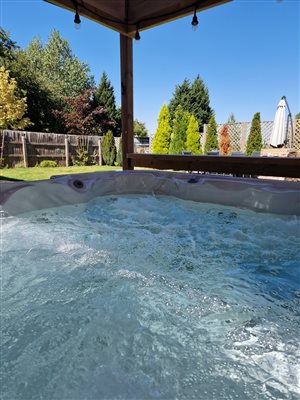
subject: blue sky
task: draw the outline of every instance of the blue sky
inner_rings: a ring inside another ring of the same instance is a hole
[[[134,44],[134,117],[145,123],[151,134],[155,132],[158,113],[163,103],[169,101],[177,83],[181,83],[185,77],[192,80],[199,74],[209,89],[211,105],[215,111],[217,122],[225,122],[232,111],[238,121],[250,121],[255,112],[260,111],[262,120],[273,120],[278,102],[282,95],[286,95],[293,115],[300,111],[299,92],[299,0],[235,0],[234,1],[198,14],[199,26],[195,33],[191,28],[191,16],[141,32],[141,42]],[[87,19],[82,19],[81,29],[75,31],[73,21],[74,17],[72,13],[39,0],[0,0],[0,24],[21,47],[26,47],[34,36],[39,36],[45,43],[52,28],[57,29],[69,42],[75,54],[90,65],[92,73],[98,82],[103,71],[106,71],[115,89],[117,103],[120,103],[119,34]]]

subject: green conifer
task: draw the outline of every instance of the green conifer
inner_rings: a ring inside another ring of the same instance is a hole
[[[255,151],[260,151],[262,147],[262,138],[261,131],[260,116],[260,112],[256,112],[253,117],[249,135],[247,141],[246,150],[246,154],[247,156],[251,156],[254,150]]]
[[[120,110],[116,106],[115,96],[114,93],[114,89],[106,73],[103,72],[99,85],[95,93],[94,97],[95,105],[104,107],[106,113],[111,121],[114,123],[113,132],[115,136],[119,136],[121,133],[121,121]]]
[[[185,112],[186,111],[195,116],[199,125],[199,130],[202,131],[203,129],[203,124],[207,124],[213,112],[210,106],[210,102],[208,89],[198,74],[192,84],[186,78],[181,85],[177,85],[173,94],[173,96],[169,104],[169,109],[172,122],[175,117],[175,111],[180,104]]]
[[[218,147],[217,127],[216,122],[214,116],[212,116],[209,121],[209,125],[208,125],[204,151],[206,155],[208,151],[218,150],[219,145]]]
[[[117,153],[116,161],[119,166],[122,166],[123,165],[122,148],[122,136],[121,136],[119,141],[119,145]]]
[[[195,116],[199,125],[199,129],[202,133],[203,129],[203,125],[209,122],[210,118],[213,114],[213,110],[210,106],[210,102],[208,88],[198,74],[191,86],[189,97],[189,109],[186,110]]]
[[[175,113],[175,117],[173,121],[173,127],[170,144],[169,150],[169,154],[181,154],[186,148],[187,130],[190,114],[184,111],[182,106],[178,106]]]
[[[180,85],[176,85],[174,93],[172,98],[170,101],[168,108],[169,108],[171,122],[175,119],[175,114],[176,110],[179,105],[182,106],[185,111],[189,111],[190,105],[190,97],[191,85],[189,80],[185,78],[182,84]]]
[[[233,113],[231,113],[228,118],[227,124],[236,124],[237,122]]]
[[[196,155],[202,153],[200,145],[199,125],[194,115],[190,115],[187,131],[186,150],[193,152],[191,153]]]
[[[103,159],[106,165],[110,166],[114,165],[114,162],[116,158],[116,148],[114,139],[113,134],[111,130],[109,130],[104,137],[102,141],[102,147],[101,145]]]
[[[164,104],[161,109],[159,115],[158,120],[158,124],[156,132],[153,139],[152,150],[153,154],[168,154],[169,150],[170,141],[171,135],[170,118],[170,114],[168,109],[166,105]]]

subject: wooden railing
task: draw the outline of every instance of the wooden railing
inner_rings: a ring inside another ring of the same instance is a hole
[[[235,175],[268,176],[285,177],[300,178],[300,158],[272,157],[257,157],[213,156],[195,156],[144,154],[131,153],[126,156],[130,167],[139,167],[174,170],[198,171],[205,172],[231,174]]]

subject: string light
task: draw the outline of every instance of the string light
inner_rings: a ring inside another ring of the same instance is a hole
[[[198,19],[196,13],[196,9],[195,9],[191,24],[192,24],[192,28],[195,32],[197,30],[198,26]]]
[[[80,27],[81,22],[80,17],[78,13],[78,7],[76,2],[76,11],[74,20],[75,28],[75,29],[79,29]]]
[[[137,24],[135,35],[135,37],[134,37],[136,41],[139,41],[141,39],[138,28],[138,26]]]

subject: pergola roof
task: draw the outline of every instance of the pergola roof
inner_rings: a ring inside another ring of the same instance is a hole
[[[195,10],[200,11],[228,2],[232,0],[136,0],[44,0],[48,2],[75,12],[76,4],[80,15],[100,23],[125,35],[130,37],[134,37],[137,26],[140,31],[193,13]]]

